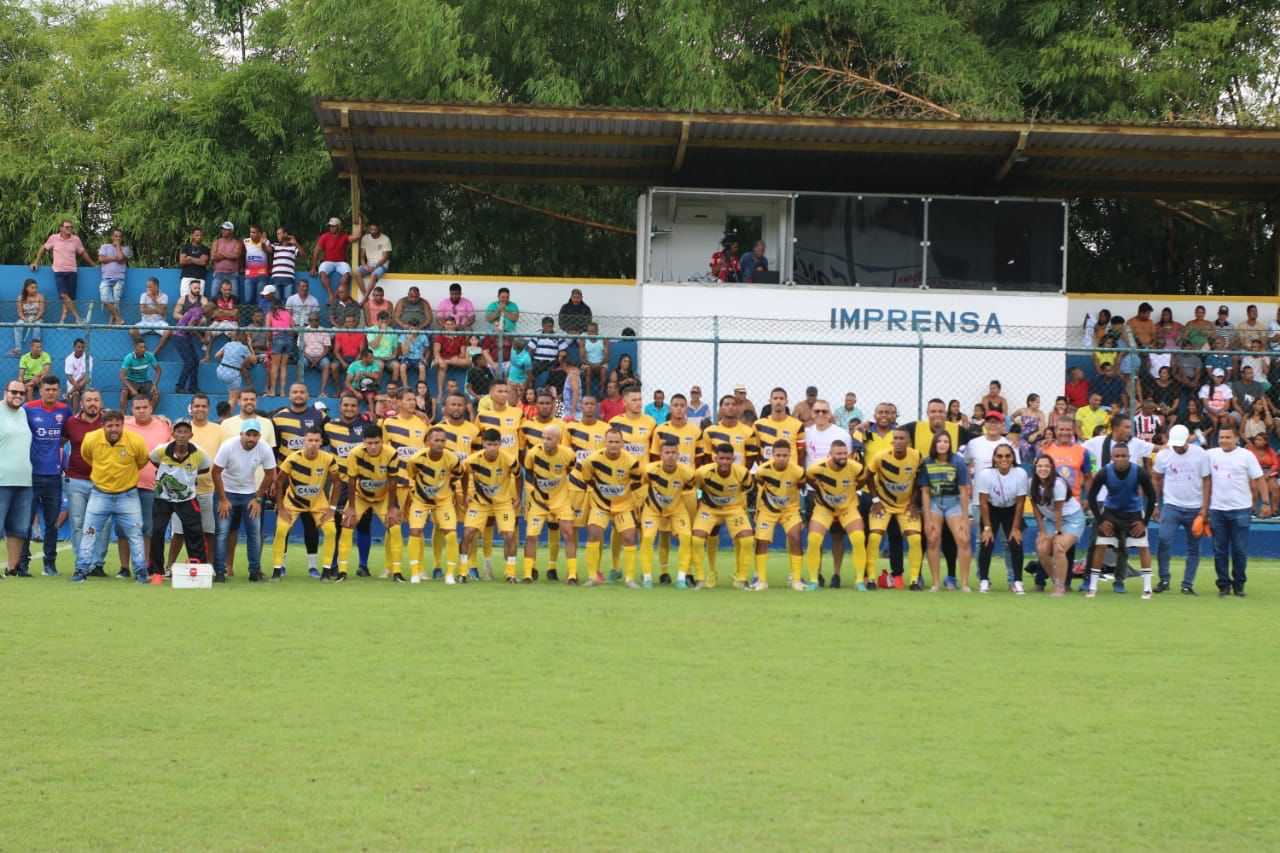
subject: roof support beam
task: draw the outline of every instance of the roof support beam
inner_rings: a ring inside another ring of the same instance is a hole
[[[1024,130],[1019,133],[1018,141],[1007,156],[994,178],[995,183],[1001,183],[1020,160],[1025,158],[1024,152],[1028,141],[1029,131]]]
[[[601,133],[562,131],[532,131],[497,128],[487,129],[446,129],[438,128],[358,126],[350,129],[350,134],[363,139],[400,138],[459,141],[464,140],[481,140],[533,142],[551,142],[567,145],[585,145],[598,144],[671,147],[679,141],[672,136],[623,133]],[[331,126],[324,128],[325,133],[339,139],[347,132]]]
[[[689,133],[690,125],[688,121],[683,121],[681,125],[680,135],[672,168],[672,174],[678,174],[683,166],[689,140]]]
[[[341,153],[341,157],[369,161],[496,163],[515,165],[534,165],[630,168],[628,167],[660,167],[668,162],[667,157],[599,157],[531,154],[496,154],[426,150],[422,151],[372,151],[363,149],[353,154]]]
[[[396,173],[364,172],[363,180],[405,183],[492,183],[546,185],[617,185],[652,186],[660,181],[660,177],[624,176],[538,176],[448,173]],[[350,176],[350,172],[342,171],[337,177],[344,179]]]

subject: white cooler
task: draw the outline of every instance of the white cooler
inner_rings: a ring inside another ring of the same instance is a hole
[[[172,589],[212,589],[214,573],[211,564],[185,563],[174,563],[171,570]]]

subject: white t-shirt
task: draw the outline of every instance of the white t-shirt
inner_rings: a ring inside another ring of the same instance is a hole
[[[78,358],[73,351],[67,355],[64,361],[64,373],[68,381],[68,388],[73,383],[79,381],[88,372],[93,370],[93,358],[86,353]]]
[[[1011,507],[1016,503],[1017,497],[1028,495],[1029,478],[1024,469],[1014,466],[1007,473],[1002,475],[996,468],[987,468],[980,473],[976,480],[977,487],[974,493],[987,495],[989,506],[998,507]]]
[[[271,470],[276,467],[275,456],[272,450],[261,440],[252,450],[245,450],[238,436],[224,441],[214,458],[214,464],[223,469],[222,476],[224,489],[227,493],[248,494],[257,491],[256,477],[258,470]]]
[[[1054,516],[1054,505],[1058,501],[1064,501],[1062,512],[1064,518],[1082,512],[1081,504],[1070,492],[1066,480],[1059,476],[1055,478],[1052,499],[1046,503],[1040,503],[1040,511],[1051,520]],[[1030,494],[1030,486],[1028,482],[1027,493]]]
[[[1253,506],[1251,481],[1264,476],[1261,467],[1253,453],[1246,449],[1238,447],[1229,454],[1219,447],[1206,451],[1210,469],[1212,491],[1210,509],[1226,511],[1241,510],[1251,510]]]
[[[1216,386],[1208,384],[1202,386],[1198,395],[1200,400],[1204,401],[1205,408],[1211,413],[1217,415],[1230,409],[1230,403],[1234,395],[1228,384],[1224,382]]]
[[[308,294],[303,300],[297,292],[287,298],[285,306],[292,314],[293,322],[296,327],[306,327],[309,323],[311,316],[319,313],[319,303],[315,296]]]
[[[821,430],[814,425],[805,429],[806,449],[806,464],[816,463],[828,457],[832,443],[837,440],[841,440],[848,444],[850,440],[849,432],[831,423],[826,430]]]
[[[144,308],[161,309],[158,313],[142,313],[141,322],[149,324],[166,324],[166,311],[168,303],[168,295],[161,290],[153,299],[149,293],[145,291],[139,296],[139,305]]]
[[[1171,448],[1164,449],[1156,457],[1154,471],[1163,477],[1162,496],[1164,503],[1181,508],[1197,510],[1201,507],[1203,495],[1203,477],[1210,475],[1209,455],[1204,449],[1194,445],[1188,445],[1183,454]]]
[[[1149,364],[1149,374],[1154,379],[1158,379],[1160,367],[1169,367],[1172,373],[1172,353],[1167,351],[1153,350],[1147,352]]]
[[[977,483],[979,475],[984,471],[992,468],[995,449],[1001,446],[1007,446],[1013,449],[1015,468],[1019,462],[1017,448],[1004,436],[993,442],[984,434],[969,441],[963,448],[963,458],[970,467],[971,482]],[[979,491],[975,488],[972,494],[972,505],[976,507],[979,502],[978,497]]]

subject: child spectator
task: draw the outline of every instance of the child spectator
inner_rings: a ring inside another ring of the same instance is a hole
[[[249,334],[237,332],[217,353],[218,365],[216,372],[218,379],[227,386],[229,399],[233,405],[238,405],[240,392],[248,373],[257,359],[251,350],[249,343]]]

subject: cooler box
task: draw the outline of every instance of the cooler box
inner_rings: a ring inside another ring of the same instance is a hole
[[[185,563],[174,563],[171,570],[172,589],[212,589],[214,573],[211,564]]]

